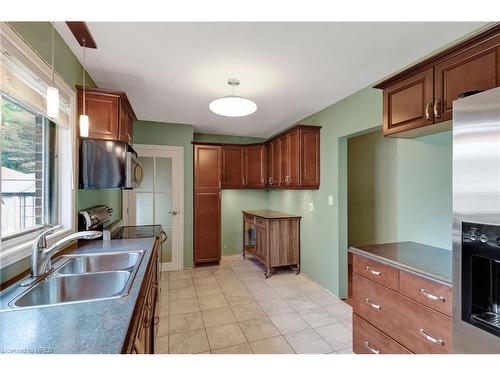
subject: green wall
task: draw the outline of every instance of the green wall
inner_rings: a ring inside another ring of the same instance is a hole
[[[409,140],[403,139],[384,138],[381,130],[348,139],[348,244],[355,245],[410,240],[451,250],[452,200],[452,131]]]
[[[32,49],[50,65],[51,61],[52,46],[51,39],[52,28],[50,22],[9,22],[13,29],[29,44]],[[83,84],[82,75],[82,67],[77,58],[58,33],[55,30],[54,37],[54,67],[57,73],[72,87]],[[119,220],[122,216],[122,195],[121,190],[85,190],[79,189],[77,196],[77,210],[87,208],[95,205],[104,204],[111,206],[114,210],[111,220]],[[95,86],[95,83],[87,73],[86,78],[86,84],[90,86]]]
[[[379,90],[366,88],[303,120],[301,124],[321,125],[321,184],[319,190],[303,191],[270,191],[270,208],[302,216],[301,225],[301,259],[303,272],[334,293],[342,297],[346,296],[347,276],[347,137],[380,126],[382,122],[382,96]],[[328,205],[328,195],[333,195],[334,205]],[[314,203],[314,212],[309,212],[309,202]]]
[[[193,264],[193,152],[191,143],[193,140],[193,126],[189,125],[144,121],[135,121],[133,129],[133,143],[138,144],[181,146],[184,148],[184,267],[191,267]]]
[[[393,138],[384,138],[381,130],[377,129],[376,131],[361,135],[348,140],[348,245],[357,245],[390,242],[397,238],[397,181],[398,177],[397,162],[397,140]]]

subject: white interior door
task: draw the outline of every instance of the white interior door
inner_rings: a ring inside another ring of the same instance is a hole
[[[183,158],[183,147],[147,145],[133,145],[144,170],[144,178],[139,188],[132,190],[124,190],[123,199],[123,213],[125,225],[161,225],[168,238],[161,244],[161,271],[181,270],[183,266]]]

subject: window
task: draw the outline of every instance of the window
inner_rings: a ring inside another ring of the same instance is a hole
[[[0,129],[1,171],[1,239],[5,240],[25,234],[56,222],[56,178],[55,164],[56,125],[48,119],[9,97],[2,95],[1,101],[2,121]]]
[[[31,255],[31,246],[35,238],[44,227],[55,225],[62,227],[47,237],[48,245],[74,232],[76,220],[75,203],[75,161],[76,139],[75,135],[76,103],[76,94],[73,88],[56,74],[53,81],[51,68],[16,33],[8,24],[0,21],[0,165],[0,207],[1,221],[0,244],[0,269]],[[59,114],[57,119],[49,119],[46,115],[46,94],[48,85],[57,87],[59,91]]]

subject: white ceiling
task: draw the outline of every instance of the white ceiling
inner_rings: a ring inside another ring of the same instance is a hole
[[[88,26],[98,46],[98,50],[87,50],[87,69],[98,86],[126,91],[139,120],[192,124],[198,132],[259,136],[268,136],[419,60],[448,43],[482,26],[482,23],[270,23],[175,23],[89,22]],[[208,108],[210,101],[230,93],[227,78],[238,78],[241,83],[235,94],[253,99],[259,107],[254,114],[240,118],[227,118],[212,113]],[[82,51],[64,22],[56,23],[56,29],[82,62]]]

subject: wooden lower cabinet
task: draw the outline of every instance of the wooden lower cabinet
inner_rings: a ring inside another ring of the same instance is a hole
[[[269,277],[273,268],[284,266],[294,266],[297,272],[300,272],[300,216],[291,215],[279,212],[266,210],[258,210],[254,211],[243,211],[243,257],[248,253],[253,255],[263,263],[266,267],[266,277]]]
[[[353,254],[353,349],[355,353],[369,353],[373,354],[394,353],[441,354],[451,353],[451,287],[447,285],[396,268],[373,259],[359,255]],[[375,277],[389,274],[390,284],[385,284]],[[375,275],[370,272],[366,273],[366,267],[376,271],[380,275]],[[363,267],[359,264],[368,265]]]
[[[150,259],[139,294],[134,312],[122,352],[129,354],[154,354],[154,347],[155,337],[158,331],[159,316],[157,307],[159,299],[159,248],[158,239],[154,251]]]

